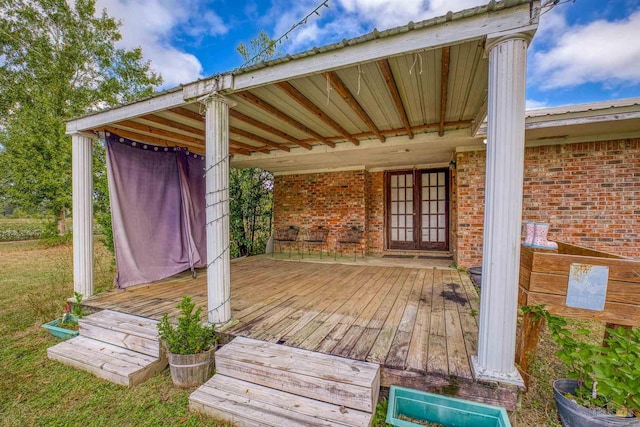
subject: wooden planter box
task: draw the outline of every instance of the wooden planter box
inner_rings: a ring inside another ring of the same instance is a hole
[[[522,246],[520,261],[519,295],[518,302],[520,306],[544,304],[547,310],[554,314],[568,317],[601,321],[612,324],[634,326],[640,325],[640,261],[621,257],[611,254],[573,245],[558,242],[558,251],[543,250]],[[598,311],[569,307],[565,305],[571,263],[577,263],[600,266],[607,266],[609,270],[604,311]]]

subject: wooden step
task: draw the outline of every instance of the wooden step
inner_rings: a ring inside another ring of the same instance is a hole
[[[132,386],[139,384],[150,377],[156,372],[163,370],[167,365],[166,357],[161,359],[82,336],[78,336],[69,340],[60,343],[48,349],[47,354],[50,359],[59,361],[68,365],[90,372],[99,377],[121,385]]]
[[[372,414],[341,406],[323,402],[265,387],[222,375],[217,374],[191,394],[189,400],[189,406],[191,410],[229,421],[241,427],[268,426],[278,427],[299,426],[370,426]]]
[[[157,327],[158,321],[109,310],[104,310],[79,319],[79,335],[90,338],[158,358],[161,352],[158,335]]]
[[[324,402],[368,412],[373,412],[377,403],[380,380],[379,365],[309,351],[242,337],[237,337],[216,352],[216,373],[285,392],[306,397]]]

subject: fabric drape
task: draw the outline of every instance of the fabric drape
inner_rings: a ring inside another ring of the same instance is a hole
[[[106,135],[108,177],[117,272],[116,283],[121,288],[162,279],[186,270],[206,266],[206,259],[204,158],[184,149],[160,147],[132,141],[110,133]]]

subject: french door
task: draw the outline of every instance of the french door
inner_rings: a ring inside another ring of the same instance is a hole
[[[444,169],[432,170],[386,171],[386,197],[387,239],[390,249],[417,250],[448,250],[449,223],[448,218],[449,205],[448,170]]]

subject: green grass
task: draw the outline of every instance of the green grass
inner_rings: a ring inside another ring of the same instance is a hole
[[[70,245],[45,247],[33,241],[25,242],[0,243],[0,426],[180,426],[220,426],[229,425],[188,412],[187,399],[192,390],[177,389],[172,385],[168,370],[154,376],[145,383],[130,389],[107,382],[86,373],[47,359],[45,350],[59,341],[42,329],[41,324],[60,315],[65,298],[72,296],[72,250]],[[96,261],[95,272],[98,290],[110,287],[113,274],[112,259],[99,242],[96,246]]]
[[[187,399],[192,390],[183,390],[173,387],[167,370],[136,387],[131,389],[115,385],[86,373],[47,359],[45,350],[59,341],[40,328],[42,324],[59,316],[65,299],[72,296],[72,245],[46,247],[35,241],[0,243],[0,426],[181,426],[220,426],[229,425],[188,412]],[[555,427],[559,425],[551,387],[553,380],[564,376],[564,368],[554,355],[556,347],[545,330],[530,371],[532,375],[529,391],[521,396],[519,408],[510,415],[514,427],[544,426]],[[96,287],[99,291],[111,288],[114,274],[112,258],[101,243],[96,243],[95,269]],[[573,321],[574,327],[587,327],[594,331],[593,339],[598,340],[602,338],[603,324]],[[378,408],[378,427],[384,426],[384,404]]]

